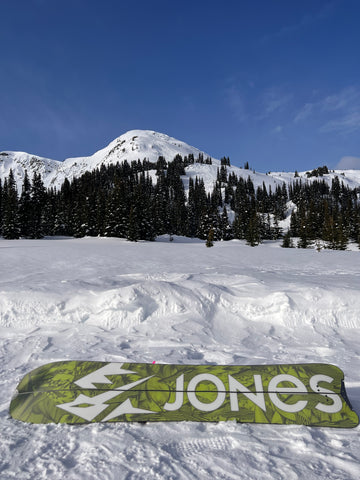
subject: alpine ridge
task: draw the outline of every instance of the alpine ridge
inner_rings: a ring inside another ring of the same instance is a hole
[[[145,159],[151,162],[156,162],[160,155],[171,161],[178,153],[182,156],[192,154],[197,158],[201,153],[205,158],[209,155],[181,141],[164,134],[147,130],[131,130],[115,139],[110,144],[89,156],[68,158],[63,161],[49,159],[23,152],[6,151],[0,152],[0,178],[8,177],[10,169],[12,169],[17,185],[21,187],[26,169],[30,178],[36,173],[41,174],[45,187],[59,187],[66,178],[70,180],[81,175],[86,172],[98,168],[102,165],[121,163],[126,160],[130,162]]]
[[[19,193],[22,186],[26,169],[30,179],[36,173],[41,175],[45,187],[60,187],[66,178],[70,181],[74,178],[79,177],[87,171],[91,171],[104,165],[136,161],[145,159],[151,162],[156,162],[161,155],[168,161],[172,161],[176,155],[187,156],[192,153],[196,159],[200,155],[205,158],[211,158],[211,164],[196,163],[186,168],[186,176],[203,178],[206,189],[210,192],[216,179],[217,171],[221,164],[219,160],[193,146],[162,133],[149,130],[130,130],[112,141],[105,147],[99,150],[90,156],[68,158],[63,161],[45,158],[37,155],[24,152],[6,151],[0,151],[0,180],[6,178],[12,169]],[[228,172],[244,178],[250,177],[255,186],[260,186],[264,184],[273,188],[284,183],[290,183],[294,180],[295,172],[276,172],[260,173],[253,170],[232,166],[227,168]],[[332,171],[321,177],[330,184],[334,177],[339,176],[346,186],[353,188],[360,186],[360,170],[346,170],[346,172]],[[307,180],[315,179],[315,176],[308,179],[307,172],[298,172],[298,176]],[[246,163],[246,159],[229,159],[236,164]],[[185,189],[188,180],[184,177]]]

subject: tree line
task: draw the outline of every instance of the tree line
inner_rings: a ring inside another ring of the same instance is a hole
[[[91,236],[122,237],[132,241],[143,240],[153,240],[159,235],[180,235],[208,240],[220,240],[243,239],[250,245],[255,246],[267,239],[283,239],[283,247],[296,246],[306,248],[320,241],[326,248],[345,249],[350,241],[360,243],[360,222],[359,189],[350,189],[335,176],[330,187],[323,179],[316,179],[310,183],[297,178],[289,185],[276,186],[274,190],[264,184],[255,187],[249,175],[247,179],[228,172],[229,158],[223,157],[211,192],[207,192],[202,178],[190,178],[185,176],[185,167],[195,162],[211,164],[211,159],[200,156],[196,159],[191,155],[184,157],[177,155],[171,162],[160,156],[157,162],[142,161],[124,162],[101,167],[71,180],[65,179],[60,188],[45,188],[40,174],[35,173],[30,180],[26,171],[20,193],[18,192],[12,170],[0,185],[0,234],[6,239],[29,238],[41,238],[45,236],[63,235],[76,237]],[[284,230],[278,225],[288,215],[292,211],[288,229]],[[187,195],[183,182],[188,182]]]

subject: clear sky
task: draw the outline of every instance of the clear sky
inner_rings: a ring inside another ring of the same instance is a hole
[[[0,150],[19,150],[59,160],[72,156],[90,155],[130,129],[155,130],[175,137],[205,151],[216,158],[229,155],[232,164],[241,166],[247,161],[256,171],[305,170],[323,165],[333,168],[360,168],[360,0],[147,0],[128,1],[116,0],[0,0]]]

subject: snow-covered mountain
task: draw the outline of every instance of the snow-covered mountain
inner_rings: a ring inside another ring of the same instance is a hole
[[[196,158],[200,153],[207,157],[206,153],[179,140],[157,132],[142,130],[131,130],[112,141],[109,145],[90,156],[70,158],[63,161],[52,160],[23,152],[16,152],[10,151],[0,152],[0,178],[6,177],[12,168],[17,183],[21,185],[26,169],[31,179],[34,172],[41,174],[46,187],[61,185],[66,177],[70,180],[98,167],[127,160],[128,162],[146,159],[155,163],[161,155],[171,161],[177,154],[184,156],[192,153]]]
[[[221,162],[210,155],[196,148],[165,134],[147,130],[131,130],[112,141],[109,145],[90,156],[70,158],[60,161],[49,159],[23,152],[16,152],[10,151],[0,152],[0,179],[7,177],[12,168],[19,190],[21,187],[26,169],[31,179],[34,173],[40,173],[46,187],[59,187],[66,178],[70,180],[98,167],[127,160],[128,162],[146,159],[155,163],[161,155],[169,162],[178,154],[184,157],[193,154],[196,160],[201,153],[205,158],[212,157],[212,165],[196,163],[187,167],[184,182],[186,188],[189,177],[196,177],[203,178],[207,190],[211,190],[216,179],[217,171]],[[264,183],[268,187],[284,183],[291,183],[294,179],[294,172],[282,172],[260,173],[250,170],[232,166],[227,168],[228,173],[234,172],[237,176],[246,178],[251,177],[255,187]],[[348,170],[344,172],[332,171],[322,177],[330,183],[335,176],[339,176],[344,183],[352,188],[360,186],[360,170]],[[307,179],[306,172],[299,172],[299,177]]]

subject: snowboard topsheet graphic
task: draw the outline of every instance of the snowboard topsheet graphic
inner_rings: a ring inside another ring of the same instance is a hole
[[[352,409],[345,391],[343,372],[336,366],[325,364],[258,365],[242,366],[142,364],[138,363],[111,363],[91,361],[62,361],[41,366],[29,373],[21,380],[10,406],[10,414],[15,419],[32,423],[58,423],[79,424],[97,422],[118,422],[191,421],[212,422],[231,420],[241,422],[280,424],[298,424],[329,427],[356,427],[359,422],[358,416]]]

